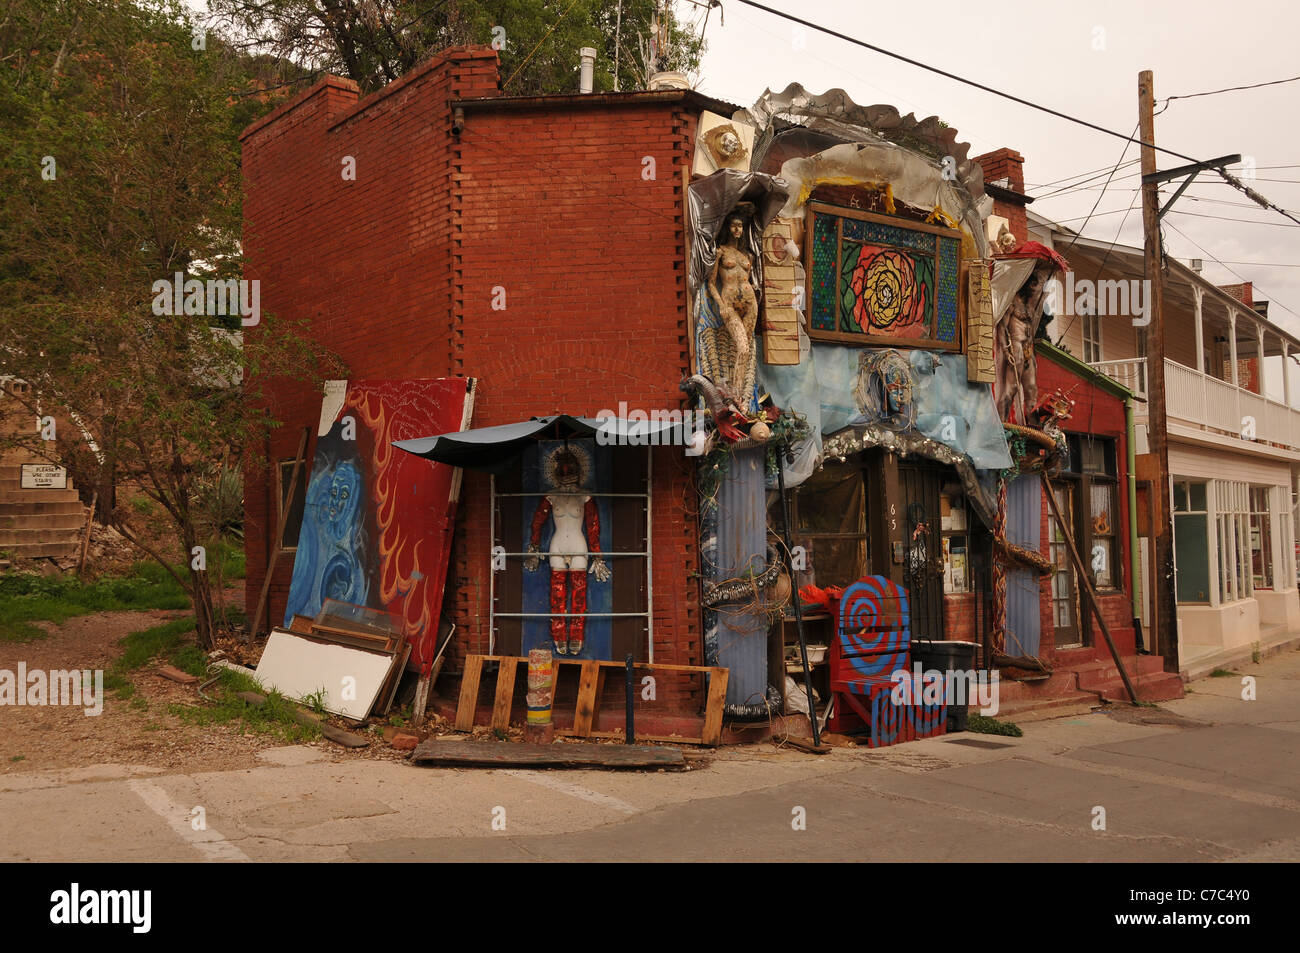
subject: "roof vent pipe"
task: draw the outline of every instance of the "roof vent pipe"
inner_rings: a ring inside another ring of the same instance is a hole
[[[597,50],[587,47],[579,49],[580,59],[580,76],[579,93],[584,94],[589,94],[593,92],[593,79],[595,59]]]

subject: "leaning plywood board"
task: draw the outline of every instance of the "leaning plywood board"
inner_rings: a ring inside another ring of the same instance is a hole
[[[324,690],[324,707],[328,712],[359,720],[367,717],[389,673],[393,660],[392,655],[311,640],[281,629],[274,629],[270,636],[256,671],[256,677],[265,688],[278,690],[284,696],[300,700],[319,691]]]

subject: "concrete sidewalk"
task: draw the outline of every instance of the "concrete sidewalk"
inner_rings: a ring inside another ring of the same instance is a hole
[[[1243,701],[1241,678],[1204,679],[1180,701],[1028,724],[1021,739],[964,733],[880,750],[840,749],[822,758],[768,745],[719,751],[709,764],[678,773],[429,769],[387,762],[333,762],[318,748],[292,747],[263,752],[263,767],[190,775],[111,765],[73,771],[18,774],[0,779],[0,860],[128,861],[565,860],[1300,860],[1300,652],[1290,652],[1238,670],[1255,678],[1256,701]],[[1105,830],[1094,830],[1099,807],[1105,810]]]

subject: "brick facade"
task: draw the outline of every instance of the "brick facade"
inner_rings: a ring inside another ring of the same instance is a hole
[[[484,48],[452,49],[363,101],[352,83],[330,77],[250,127],[243,135],[247,277],[263,279],[263,310],[310,323],[311,332],[345,360],[350,378],[477,377],[473,427],[491,426],[558,412],[592,416],[604,408],[673,408],[685,406],[677,384],[688,368],[683,175],[701,106],[689,91],[499,101],[496,53]],[[667,663],[702,663],[698,582],[698,537],[691,500],[694,464],[678,447],[652,450],[653,631],[655,660]],[[445,671],[457,672],[466,653],[488,651],[491,487],[487,475],[465,472],[445,601],[458,630]],[[246,472],[249,607],[261,590],[277,509],[266,466],[257,461]],[[291,458],[302,426],[311,425],[310,460],[321,397],[314,390],[277,386],[273,412],[284,424],[265,450],[274,459]],[[271,590],[270,620],[282,617],[292,571],[291,553],[278,561]],[[684,711],[699,682],[659,680],[659,700]],[[346,156],[355,158],[356,181],[341,177]],[[465,117],[459,137],[450,129],[457,106]],[[492,309],[499,288],[504,290],[506,310]]]

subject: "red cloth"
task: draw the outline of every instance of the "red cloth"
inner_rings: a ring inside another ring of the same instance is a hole
[[[1070,267],[1068,261],[1052,249],[1033,241],[1027,241],[1022,243],[1010,252],[994,255],[998,259],[1036,259],[1051,263],[1063,271],[1068,271]]]

